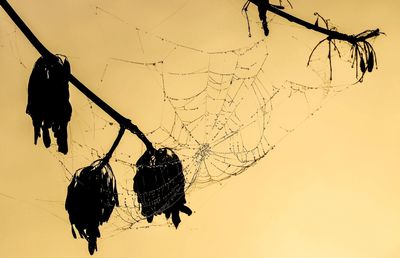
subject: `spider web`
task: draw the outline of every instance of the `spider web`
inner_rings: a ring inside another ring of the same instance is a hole
[[[130,117],[137,117],[146,132],[146,136],[152,141],[156,148],[168,147],[173,149],[182,161],[185,178],[185,188],[187,192],[217,183],[244,172],[263,158],[302,123],[316,113],[329,98],[347,88],[350,84],[333,84],[329,79],[329,74],[321,63],[327,60],[320,53],[312,62],[312,67],[306,68],[304,64],[297,62],[284,69],[274,64],[275,58],[269,50],[270,42],[266,39],[252,40],[249,45],[229,50],[210,51],[173,41],[136,27],[106,10],[96,7],[97,11],[110,18],[119,20],[136,33],[137,43],[129,47],[136,50],[128,53],[133,57],[128,59],[123,56],[109,56],[103,66],[100,78],[101,91],[106,95],[110,94],[116,82],[115,77],[119,75],[134,85],[146,85],[146,91],[140,91],[140,98],[144,101],[130,100],[134,86],[123,84],[119,98],[119,103],[127,103],[127,110],[135,110]],[[136,160],[144,150],[144,146],[132,135],[129,140],[123,141],[113,159],[113,167],[117,174],[120,195],[123,205],[114,212],[118,219],[113,222],[116,229],[121,230],[138,227],[137,223],[143,220],[132,186]],[[84,120],[93,122],[85,131],[97,141],[99,134],[108,135],[108,139],[112,139],[111,132],[116,133],[118,125],[104,117],[99,110],[88,102],[89,112]],[[107,145],[88,144],[87,139],[74,142],[75,151],[79,156],[72,159],[75,163],[86,151],[87,162],[100,157],[107,151]],[[288,78],[292,76],[293,80],[282,80],[282,76]],[[309,52],[300,45],[306,56]],[[299,52],[298,48],[293,48],[292,52]],[[298,43],[295,38],[291,38],[294,44]],[[152,102],[150,106],[145,102]],[[83,112],[79,111],[81,117]]]
[[[326,53],[315,53],[309,68],[305,65],[310,51],[317,40],[297,26],[274,23],[275,17],[270,16],[270,27],[273,34],[266,39],[262,35],[256,12],[249,13],[253,37],[245,40],[243,46],[226,50],[225,44],[219,44],[223,50],[210,50],[183,43],[138,27],[133,22],[114,13],[112,7],[103,7],[91,2],[91,10],[101,31],[108,35],[107,25],[123,27],[129,36],[124,44],[124,51],[112,50],[95,57],[82,54],[77,57],[73,55],[68,58],[77,72],[90,64],[96,64],[88,77],[94,84],[93,90],[112,104],[117,102],[116,109],[139,125],[156,148],[170,147],[182,161],[185,178],[185,192],[209,186],[240,174],[256,164],[305,121],[319,111],[324,103],[338,93],[348,88],[355,81],[347,79],[353,75],[345,74],[335,81],[330,81]],[[71,88],[71,102],[74,109],[69,131],[70,139],[70,155],[63,157],[52,148],[51,152],[65,169],[68,182],[76,170],[104,156],[119,130],[118,125],[92,103]],[[116,209],[111,223],[117,231],[143,226],[137,223],[146,219],[141,215],[135,194],[132,189],[137,160],[145,150],[144,145],[133,135],[125,134],[111,162],[117,180],[121,207]],[[241,33],[242,37],[247,37],[245,20],[242,16],[243,29]],[[22,66],[21,55],[16,48],[15,52]],[[281,48],[282,42],[286,42],[291,48]],[[335,58],[334,65],[344,61]]]

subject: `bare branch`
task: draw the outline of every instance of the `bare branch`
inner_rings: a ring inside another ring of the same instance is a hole
[[[319,27],[318,25],[313,24],[301,19],[287,13],[271,5],[267,5],[267,10],[277,15],[286,19],[291,22],[293,22],[306,28],[327,35],[331,39],[335,39],[349,42],[352,45],[358,42],[365,41],[368,39],[376,37],[380,35],[381,33],[379,29],[371,30],[367,30],[356,35],[350,35],[326,28]]]
[[[125,128],[138,137],[145,145],[148,150],[153,150],[154,148],[152,144],[140,129],[128,119],[123,116],[114,109],[94,93],[74,76],[75,75],[70,74],[69,81],[82,93],[116,121],[121,125],[121,127]],[[53,59],[58,58],[48,50],[39,40],[19,16],[11,6],[6,0],[0,0],[0,5],[5,11],[12,20],[22,32],[39,53],[42,56],[47,59]]]

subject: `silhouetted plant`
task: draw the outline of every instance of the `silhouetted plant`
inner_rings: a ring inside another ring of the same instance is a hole
[[[310,54],[307,64],[308,66],[310,64],[311,58],[316,49],[324,42],[328,42],[328,57],[330,76],[330,80],[332,80],[332,74],[333,70],[332,65],[332,52],[336,51],[341,58],[341,54],[336,44],[336,41],[343,41],[349,43],[351,47],[352,66],[356,71],[356,77],[358,82],[362,81],[366,71],[371,72],[377,64],[377,59],[376,54],[372,46],[368,41],[382,34],[379,29],[371,30],[366,30],[360,33],[354,35],[350,35],[338,32],[336,28],[329,25],[328,20],[323,18],[320,14],[314,13],[317,17],[317,18],[314,24],[308,22],[291,15],[283,11],[284,7],[281,5],[274,5],[269,3],[269,0],[248,0],[244,5],[242,9],[245,13],[250,37],[251,38],[250,25],[247,13],[249,4],[252,3],[258,7],[259,17],[262,22],[265,36],[269,36],[269,31],[266,16],[267,10],[279,16],[304,27],[328,36],[327,37],[318,42]],[[319,24],[320,19],[323,21],[324,25],[322,28]],[[291,2],[287,3],[292,7]],[[359,76],[359,72],[361,72],[361,76]]]
[[[177,228],[181,220],[178,212],[183,212],[190,216],[193,212],[188,207],[184,205],[186,203],[185,194],[185,180],[182,168],[182,164],[177,155],[170,148],[162,148],[152,152],[145,152],[138,160],[136,164],[137,170],[134,180],[133,188],[136,194],[140,205],[142,215],[146,217],[148,222],[152,222],[154,216],[164,213],[167,219],[172,215],[172,221],[176,228]]]
[[[146,217],[148,222],[152,222],[154,216],[164,213],[167,219],[172,216],[172,221],[177,229],[180,222],[180,211],[191,216],[192,210],[186,206],[185,191],[185,180],[181,161],[172,149],[167,148],[155,149],[152,144],[138,127],[107,104],[70,73],[70,67],[67,59],[62,60],[60,56],[53,55],[35,36],[9,4],[6,0],[0,0],[0,5],[24,34],[41,55],[34,67],[28,86],[28,104],[26,112],[32,117],[34,128],[34,139],[36,144],[38,138],[42,135],[45,147],[49,147],[51,141],[48,130],[52,127],[58,146],[58,150],[64,154],[68,153],[67,136],[67,127],[72,111],[69,102],[68,81],[72,83],[78,90],[116,121],[121,128],[117,138],[110,150],[103,159],[98,160],[76,172],[69,184],[65,207],[68,212],[73,236],[77,237],[74,227],[78,230],[79,235],[87,240],[90,255],[97,249],[97,240],[100,236],[99,226],[108,221],[115,206],[119,205],[115,178],[109,162],[125,131],[128,130],[139,138],[146,147],[146,151],[138,160],[136,164],[137,168],[133,187],[136,192],[142,215]],[[361,72],[363,77],[366,71],[371,72],[376,65],[376,54],[372,46],[367,40],[380,35],[379,29],[373,30],[368,30],[356,35],[349,35],[337,32],[334,28],[330,28],[326,20],[319,16],[325,23],[325,28],[319,26],[318,22],[312,24],[286,13],[282,11],[283,7],[270,4],[268,0],[249,0],[243,8],[247,16],[247,9],[250,3],[257,5],[265,36],[269,35],[269,31],[267,19],[267,10],[292,22],[328,36],[318,43],[310,55],[310,59],[316,49],[324,42],[328,41],[330,70],[332,76],[331,48],[338,51],[335,40],[345,41],[351,44],[353,64],[356,68],[356,77]],[[248,22],[249,34],[251,36],[249,23]]]
[[[42,136],[44,145],[48,148],[51,142],[50,138],[49,129],[51,128],[57,141],[58,147],[58,151],[64,154],[68,153],[67,132],[67,126],[71,116],[72,109],[69,100],[68,78],[70,73],[70,65],[67,59],[62,60],[60,56],[53,56],[53,58],[48,58],[40,57],[36,62],[29,80],[28,89],[28,102],[26,112],[31,116],[34,128],[34,143],[37,144],[37,139]]]
[[[77,238],[74,228],[74,225],[77,230],[81,238],[85,238],[88,242],[88,250],[91,255],[97,250],[97,240],[101,235],[99,230],[99,226],[108,221],[115,206],[119,206],[116,182],[111,166],[104,160],[97,160],[90,165],[77,171],[73,177],[68,189],[65,207],[69,214],[69,219],[71,224],[71,228],[74,238]]]
[[[362,81],[366,71],[371,72],[377,65],[377,60],[375,51],[372,46],[367,40],[371,38],[375,38],[382,33],[377,30],[367,30],[355,35],[351,35],[348,39],[338,39],[347,41],[351,46],[350,53],[351,51],[352,66],[355,70],[358,81]],[[337,38],[330,36],[322,40],[315,46],[311,52],[308,60],[307,65],[309,65],[312,57],[316,49],[324,42],[328,42],[328,57],[330,72],[330,78],[332,81],[332,51],[336,51],[340,59],[341,53],[339,49],[336,44]],[[315,24],[315,26],[319,26],[319,20],[322,20],[326,29],[332,31],[336,31],[336,28],[330,26],[328,20],[324,18],[318,13],[314,13],[317,17]],[[358,74],[361,73],[361,76]]]
[[[88,250],[91,255],[97,250],[97,240],[101,235],[99,230],[99,226],[108,221],[115,206],[119,206],[117,187],[116,180],[111,167],[109,161],[114,151],[118,145],[124,133],[125,129],[121,128],[117,137],[109,151],[103,159],[97,160],[90,165],[79,170],[75,173],[68,188],[65,208],[69,214],[69,218],[73,237],[77,238],[74,228],[74,225],[78,231],[81,238],[85,238],[88,242]]]

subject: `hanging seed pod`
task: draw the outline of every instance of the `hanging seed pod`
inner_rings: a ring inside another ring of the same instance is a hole
[[[141,214],[146,217],[148,222],[152,222],[154,216],[164,213],[167,219],[172,215],[172,221],[176,229],[181,222],[179,212],[182,212],[190,216],[192,212],[188,207],[184,205],[186,202],[184,189],[185,185],[185,180],[182,169],[182,164],[177,155],[170,148],[162,148],[152,152],[148,151],[142,155],[136,163],[137,171],[134,180],[133,188],[137,195],[138,201],[141,206]]]
[[[371,51],[370,49],[369,54],[367,62],[368,72],[372,72],[372,71],[374,67],[375,59],[374,54],[372,50]]]
[[[74,228],[76,228],[81,238],[85,238],[88,242],[88,249],[91,256],[97,249],[97,240],[100,236],[99,226],[108,221],[115,206],[119,206],[116,182],[113,172],[107,161],[99,160],[94,162],[89,166],[78,170],[73,177],[69,186],[65,204],[65,208],[69,214],[69,218],[73,237],[77,237]]]
[[[361,55],[360,58],[360,69],[363,74],[366,72],[366,68],[364,59]]]
[[[68,78],[70,74],[70,65],[67,59],[62,60],[58,55],[51,59],[49,58],[40,57],[35,64],[28,83],[28,101],[26,113],[31,116],[34,128],[34,143],[37,144],[37,140],[42,134],[45,147],[49,147],[51,142],[49,132],[50,127],[56,139],[58,147],[58,151],[64,154],[68,153],[67,134],[67,125],[71,118],[72,108],[69,102]]]

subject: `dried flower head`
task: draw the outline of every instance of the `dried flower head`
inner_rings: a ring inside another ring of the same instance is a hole
[[[65,207],[68,212],[73,236],[76,238],[74,227],[77,229],[81,238],[85,238],[88,242],[88,250],[91,255],[97,248],[97,240],[100,236],[99,226],[108,221],[115,206],[119,206],[116,182],[112,169],[108,163],[108,159],[105,160],[98,160],[94,162],[89,166],[78,170],[73,177],[68,189]]]
[[[29,80],[28,89],[28,101],[26,113],[31,116],[34,128],[34,143],[37,144],[37,139],[42,135],[44,146],[49,147],[51,143],[49,129],[51,128],[56,139],[58,147],[58,151],[65,154],[68,152],[67,135],[67,125],[71,118],[72,108],[69,102],[69,97],[68,80],[70,73],[70,64],[66,58],[63,59],[59,56],[53,56],[53,58],[48,58],[40,57],[35,64]]]
[[[192,211],[185,205],[186,201],[185,196],[185,180],[182,169],[182,164],[177,155],[170,148],[161,148],[153,152],[149,151],[145,152],[139,159],[136,164],[137,170],[134,180],[134,190],[137,194],[138,201],[141,205],[141,214],[146,217],[148,222],[152,222],[154,216],[164,213],[167,219],[172,215],[172,221],[176,229],[180,222],[180,218],[179,211],[191,216]]]

